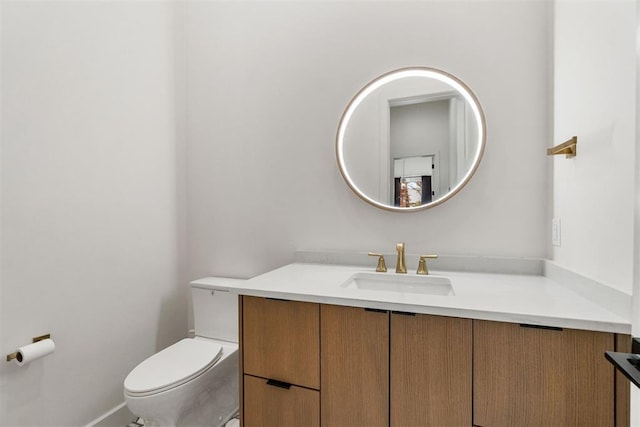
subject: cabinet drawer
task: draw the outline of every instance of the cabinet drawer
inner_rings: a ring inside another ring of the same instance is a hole
[[[266,379],[244,375],[244,417],[243,421],[245,427],[256,427],[260,426],[269,427],[277,426],[282,427],[317,427],[320,423],[320,396],[318,391],[290,385],[289,387],[282,383],[273,385]]]
[[[243,296],[243,351],[244,373],[260,377],[272,379],[318,390],[320,385],[319,316],[319,304]]]

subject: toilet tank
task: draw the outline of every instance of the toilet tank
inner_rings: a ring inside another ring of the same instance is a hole
[[[244,281],[240,279],[220,278],[207,278],[207,283],[191,284],[191,291],[193,304],[194,324],[195,336],[217,339],[238,343],[238,295],[232,294],[227,291],[217,289],[216,284],[220,285],[227,284],[231,282],[240,282]]]

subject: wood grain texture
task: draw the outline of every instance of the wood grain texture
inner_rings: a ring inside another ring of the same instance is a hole
[[[560,331],[522,327],[517,324],[474,320],[474,424],[483,427],[551,427],[606,427],[614,425],[614,371],[604,357],[604,351],[614,349],[614,334],[567,329]]]
[[[244,424],[244,385],[243,348],[243,296],[239,294],[238,299],[238,320],[239,342],[239,348],[238,352],[239,362],[239,373],[238,371],[239,379],[239,417],[240,425],[243,426]]]
[[[321,358],[322,362],[321,397],[321,422],[323,426],[332,427],[342,426],[357,427],[366,427],[389,426],[389,314],[366,311],[362,308],[321,305]]]
[[[285,389],[269,385],[266,379],[244,375],[245,416],[242,425],[246,427],[318,427],[320,423],[320,397],[318,391],[295,386]]]
[[[472,422],[472,320],[449,317],[422,315],[410,316],[392,313],[391,317],[390,368],[391,377],[390,426],[395,427],[421,426],[448,427],[469,427]]]
[[[615,379],[615,427],[630,427],[630,393],[631,383],[620,371],[616,370]],[[632,339],[630,335],[616,334],[615,339],[615,351],[618,352],[631,353],[631,341]]]
[[[320,386],[319,315],[319,305],[312,303],[275,300],[245,296],[243,300],[243,361],[244,373],[285,382],[318,390]]]

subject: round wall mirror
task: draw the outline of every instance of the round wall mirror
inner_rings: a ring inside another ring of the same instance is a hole
[[[339,123],[336,141],[336,155],[340,171],[350,188],[365,201],[377,207],[391,211],[408,212],[427,209],[438,205],[454,196],[470,180],[477,168],[483,154],[486,140],[485,119],[481,106],[470,88],[453,75],[433,68],[412,67],[391,71],[373,80],[358,92],[348,105]]]

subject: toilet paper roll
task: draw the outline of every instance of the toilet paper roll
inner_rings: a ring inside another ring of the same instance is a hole
[[[17,356],[14,360],[17,365],[21,366],[53,353],[55,350],[55,343],[50,339],[45,339],[40,341],[18,348],[17,352]]]

